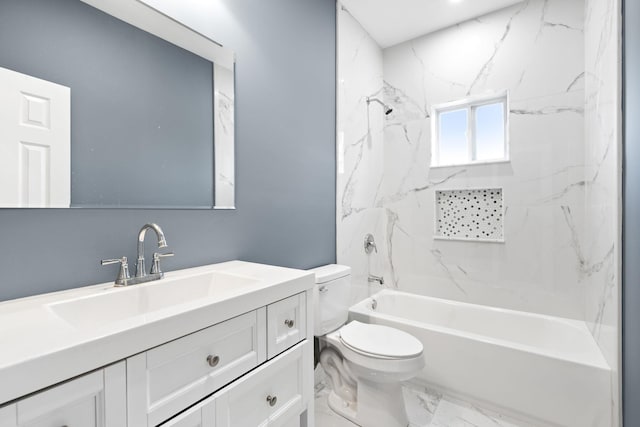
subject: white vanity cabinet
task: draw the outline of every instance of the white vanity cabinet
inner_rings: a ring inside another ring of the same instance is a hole
[[[59,333],[58,346],[43,356],[24,357],[35,343],[44,342],[41,329],[31,331],[35,334],[8,342],[7,349],[15,349],[14,365],[0,365],[0,396],[6,403],[0,406],[0,427],[255,427],[259,426],[313,427],[313,372],[312,275],[301,271],[241,262],[230,262],[215,266],[215,291],[190,305],[167,306],[165,311],[100,325],[93,334],[93,325],[75,324],[75,330],[61,323],[62,319],[55,316],[57,304],[68,304],[68,292],[58,297],[43,296],[42,323],[66,326],[47,330],[47,334]],[[194,270],[185,270],[184,279],[159,283],[166,288],[145,288],[115,289],[101,285],[90,288],[91,299],[84,295],[72,301],[74,310],[86,310],[81,304],[96,304],[91,298],[103,298],[105,311],[117,313],[121,306],[111,305],[115,294],[117,302],[145,291],[150,296],[173,291],[168,285],[187,292],[189,286],[199,289],[203,282],[194,280]],[[225,269],[246,272],[241,281],[217,271]],[[195,268],[196,278],[210,270]],[[29,299],[25,313],[30,313],[34,299]],[[0,353],[0,362],[6,363],[7,353]],[[60,350],[62,339],[67,345]],[[247,279],[256,276],[263,279]]]
[[[312,390],[312,344],[307,339],[307,292],[302,292],[156,347],[127,359],[127,384],[128,426],[153,427],[160,424],[178,427],[211,427],[298,426],[309,396],[304,387]]]
[[[7,406],[0,408],[0,427],[73,427],[77,426],[86,427],[121,427],[126,425],[126,374],[124,361],[79,377],[41,392],[32,395]]]

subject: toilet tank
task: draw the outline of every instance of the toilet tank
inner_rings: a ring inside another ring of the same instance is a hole
[[[314,288],[314,336],[322,336],[339,328],[347,322],[348,312],[350,306],[351,290],[351,271],[350,267],[334,264],[330,264],[310,270],[315,273],[316,284]]]

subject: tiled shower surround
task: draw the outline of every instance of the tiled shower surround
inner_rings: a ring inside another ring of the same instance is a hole
[[[338,129],[337,226],[338,262],[352,266],[355,286],[354,302],[380,287],[366,284],[367,274],[383,275],[387,286],[413,293],[577,319],[586,321],[614,372],[613,389],[617,389],[618,279],[618,201],[619,41],[620,26],[616,1],[584,0],[528,0],[515,6],[382,50],[344,7],[338,11]],[[431,106],[471,96],[501,92],[509,90],[509,162],[462,166],[430,168]],[[499,188],[504,192],[504,243],[437,240],[436,191]],[[379,252],[365,255],[362,242],[366,233],[374,234]],[[386,117],[379,105],[366,103],[366,96],[379,96],[394,110]],[[616,425],[617,403],[613,403],[610,423]]]
[[[586,45],[585,96],[585,174],[582,181],[574,185],[584,185],[585,213],[583,228],[575,234],[571,244],[575,250],[580,282],[585,291],[585,319],[613,373],[611,389],[617,391],[620,387],[619,357],[620,310],[621,196],[621,152],[620,143],[621,97],[620,93],[621,69],[620,36],[621,22],[619,1],[587,0],[585,34]],[[618,425],[618,393],[613,393],[613,425]]]
[[[339,111],[342,119],[338,130],[344,132],[345,172],[338,175],[339,262],[365,258],[360,243],[366,231],[372,232],[378,242],[378,255],[372,254],[371,274],[383,273],[389,286],[415,293],[575,318],[584,318],[584,291],[579,282],[576,254],[572,242],[576,222],[582,221],[583,189],[573,184],[584,180],[584,3],[580,0],[533,0],[375,53],[365,36],[354,34],[354,49],[351,53],[353,76],[341,72],[350,65],[340,60],[341,102],[350,107]],[[510,95],[510,163],[430,168],[431,123],[430,110],[432,105],[507,89]],[[501,188],[510,196],[505,206],[505,244],[434,241],[434,191],[455,188]],[[367,108],[365,95],[381,94],[394,109],[385,119],[380,108],[373,104]],[[346,30],[340,36],[342,48]]]

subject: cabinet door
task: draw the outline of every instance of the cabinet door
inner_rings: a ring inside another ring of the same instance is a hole
[[[213,397],[212,397],[191,408],[183,413],[163,424],[162,427],[215,427],[216,423],[215,416],[215,402]]]
[[[305,341],[275,358],[229,386],[216,397],[216,427],[253,427],[260,426],[279,427],[297,425],[301,414],[305,408],[307,398],[305,385],[308,380],[305,376],[308,371],[305,367],[305,352],[309,351],[309,343]]]
[[[102,427],[121,427],[126,425],[126,373],[124,361],[98,371],[93,372],[18,401],[10,406],[0,409],[0,427],[59,427],[63,426]]]
[[[306,293],[301,293],[274,303],[267,306],[268,342],[268,357],[272,358],[306,338]]]

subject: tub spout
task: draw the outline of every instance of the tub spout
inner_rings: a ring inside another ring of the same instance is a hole
[[[368,282],[376,282],[380,284],[380,285],[384,285],[384,277],[382,276],[378,276],[372,275],[370,274],[368,278]]]

